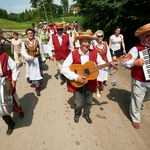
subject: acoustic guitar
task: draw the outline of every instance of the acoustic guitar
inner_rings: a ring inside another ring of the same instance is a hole
[[[85,81],[84,83],[80,83],[74,80],[70,80],[70,82],[73,86],[77,88],[81,87],[89,81],[87,80],[93,80],[97,79],[98,75],[99,72],[97,71],[108,66],[110,66],[111,62],[108,62],[102,65],[98,66],[92,61],[89,61],[84,64],[83,65],[79,64],[73,64],[70,66],[70,70],[76,73],[77,74],[85,77]],[[127,54],[123,56],[122,55],[119,59],[118,57],[115,61],[112,62],[124,62],[129,60],[133,57],[132,56],[131,54]]]

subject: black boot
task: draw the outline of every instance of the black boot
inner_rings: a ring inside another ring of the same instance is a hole
[[[11,135],[14,129],[15,123],[13,120],[12,124],[8,125],[8,128],[6,132],[7,135]]]
[[[92,120],[89,116],[83,115],[83,119],[84,117],[86,121],[90,124],[92,123]]]
[[[2,116],[3,119],[8,126],[8,130],[7,128],[6,134],[8,135],[12,134],[15,124],[15,122],[13,121],[11,116],[10,115],[9,115]]]
[[[36,95],[38,96],[42,95],[40,93],[40,88],[36,88],[35,92],[36,90]]]
[[[28,77],[27,79],[27,83],[31,84],[32,82]]]
[[[63,85],[66,81],[67,80],[65,76],[62,74],[60,74],[60,79],[62,80],[60,84],[61,85]]]

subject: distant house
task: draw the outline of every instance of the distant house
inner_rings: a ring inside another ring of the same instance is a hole
[[[78,6],[71,6],[70,10],[74,13],[72,14],[76,14],[80,11],[80,7]]]

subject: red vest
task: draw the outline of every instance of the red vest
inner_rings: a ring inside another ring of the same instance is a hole
[[[144,74],[143,69],[142,67],[134,66],[132,69],[131,73],[131,77],[135,79],[136,80],[143,82],[149,82],[150,82],[150,80],[148,80],[146,81],[145,78]],[[139,50],[137,51],[141,51],[145,49],[145,47],[140,44],[135,47]]]
[[[52,34],[52,39],[54,47],[55,54],[56,60],[62,60],[60,59],[65,60],[67,56],[68,56],[70,52],[69,47],[69,34],[66,34],[62,36],[62,44],[60,45],[58,38],[56,34]]]
[[[78,50],[76,50],[72,52],[73,64],[81,64],[80,55]],[[88,83],[88,89],[89,91],[93,91],[96,90],[97,86],[97,79],[93,80],[89,80]],[[97,52],[93,50],[90,50],[89,53],[89,60],[92,61],[96,63],[97,61],[96,62],[97,56]],[[78,88],[72,86],[69,80],[68,82],[68,92],[73,92],[77,91]]]
[[[108,62],[107,53],[107,44],[104,40],[103,42],[103,49],[100,49],[93,44],[93,50],[96,50],[100,55],[105,62]]]
[[[3,74],[3,76],[7,76],[10,82],[11,80],[12,82],[12,72],[10,69],[9,71],[7,70],[8,58],[8,54],[4,52],[0,53],[1,60],[0,58]]]
[[[2,70],[3,72],[3,77],[6,76],[8,77],[8,79],[10,82],[11,84],[12,78],[12,71],[11,70],[7,70],[8,60],[8,54],[4,52],[1,52],[0,55],[1,58],[0,58]],[[12,93],[15,93],[16,89],[14,86]]]

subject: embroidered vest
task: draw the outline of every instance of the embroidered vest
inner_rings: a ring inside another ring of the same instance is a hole
[[[139,66],[134,66],[131,71],[131,77],[135,79],[136,80],[143,82],[150,82],[150,80],[145,80],[144,71],[143,73],[143,68]],[[136,47],[138,50],[138,52],[143,50],[146,48],[140,44],[139,43]]]
[[[72,52],[73,62],[73,64],[81,64],[80,55],[78,50],[76,50]],[[97,79],[93,80],[89,80],[88,83],[88,89],[89,91],[93,91],[96,90],[97,84]],[[95,62],[96,63],[97,56],[97,52],[92,50],[90,50],[89,53],[89,60]],[[68,92],[73,92],[77,91],[78,88],[72,86],[69,80],[68,82]]]
[[[29,43],[30,42],[26,40],[25,43],[25,48],[28,55],[35,57],[39,57],[40,55],[40,50],[39,43],[37,39],[35,39],[33,44],[32,45]]]

